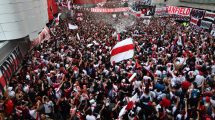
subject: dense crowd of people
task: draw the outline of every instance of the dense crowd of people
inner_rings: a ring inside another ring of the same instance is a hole
[[[197,31],[191,27],[175,22],[173,18],[168,17],[162,18],[151,18],[148,25],[145,24],[144,19],[138,18],[135,24],[126,28],[121,34],[120,39],[133,38],[135,46],[135,56],[131,59],[123,61],[119,63],[110,64],[110,53],[111,49],[117,42],[117,38],[114,34],[115,30],[112,25],[108,24],[104,21],[96,19],[93,14],[98,14],[82,11],[83,17],[83,21],[62,20],[58,26],[51,28],[51,39],[42,43],[27,54],[23,62],[21,70],[12,79],[9,83],[7,96],[1,99],[1,112],[4,117],[8,119],[23,120],[31,119],[42,120],[50,119],[63,120],[113,120],[117,119],[124,120],[165,120],[169,119],[180,120],[188,120],[192,119],[211,120],[215,119],[215,92],[214,85],[215,75],[214,37],[203,30]],[[75,24],[78,26],[78,30],[68,30],[68,23]],[[138,74],[130,83],[129,79],[134,72]],[[130,102],[133,95],[136,96],[135,102]]]

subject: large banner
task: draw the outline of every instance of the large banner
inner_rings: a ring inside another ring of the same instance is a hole
[[[119,12],[124,12],[129,10],[129,8],[127,7],[123,7],[119,8],[91,8],[91,12],[99,12],[106,13]]]
[[[199,19],[203,19],[205,11],[206,10],[193,9],[192,9],[191,13],[191,17],[193,17]]]
[[[4,80],[7,81],[11,79],[13,73],[15,73],[18,69],[22,59],[22,55],[20,50],[19,47],[16,47],[9,55],[0,67],[0,71]]]
[[[205,18],[209,19],[213,21],[215,20],[215,13],[207,11],[206,10],[204,17]]]
[[[155,11],[155,15],[165,15],[167,12],[167,7],[159,7],[161,8],[156,7]]]
[[[200,27],[206,29],[210,29],[210,28],[212,24],[213,23],[208,21],[202,20],[201,20],[201,22]]]
[[[190,16],[190,15],[192,8],[179,7],[175,6],[168,6],[167,8],[168,14],[174,14],[184,16]]]

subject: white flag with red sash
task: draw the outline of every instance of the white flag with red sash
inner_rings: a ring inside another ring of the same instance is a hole
[[[128,38],[124,40],[117,43],[112,49],[110,55],[111,53],[111,60],[110,58],[111,63],[116,63],[121,61],[124,60],[132,58],[134,55],[134,46],[132,38]]]

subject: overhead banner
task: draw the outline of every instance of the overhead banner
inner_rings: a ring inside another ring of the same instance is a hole
[[[22,55],[20,50],[17,46],[9,55],[0,67],[0,72],[1,70],[2,76],[0,76],[4,78],[1,78],[1,79],[5,78],[4,79],[5,81],[9,81],[11,78],[14,72],[15,73],[18,69],[22,59]]]
[[[202,20],[201,20],[201,22],[200,27],[206,29],[210,29],[210,28],[212,24],[213,23],[208,21]]]
[[[213,21],[215,20],[215,13],[207,11],[206,10],[204,17],[205,18],[209,19]]]
[[[174,14],[184,16],[190,16],[190,15],[192,8],[179,7],[175,6],[168,6],[167,8],[168,14]]]
[[[203,19],[205,11],[206,10],[193,9],[192,9],[191,13],[191,17],[193,17],[199,19]]]
[[[91,8],[91,12],[99,12],[106,13],[119,12],[124,12],[129,10],[129,8],[127,7],[123,7],[119,8]]]
[[[156,7],[155,11],[155,15],[163,15],[167,13],[167,7],[159,7],[161,8]]]

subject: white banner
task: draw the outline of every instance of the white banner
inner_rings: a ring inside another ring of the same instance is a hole
[[[68,26],[69,24],[69,29],[76,30],[74,29],[78,29],[78,26],[77,25],[73,25],[69,23]]]

